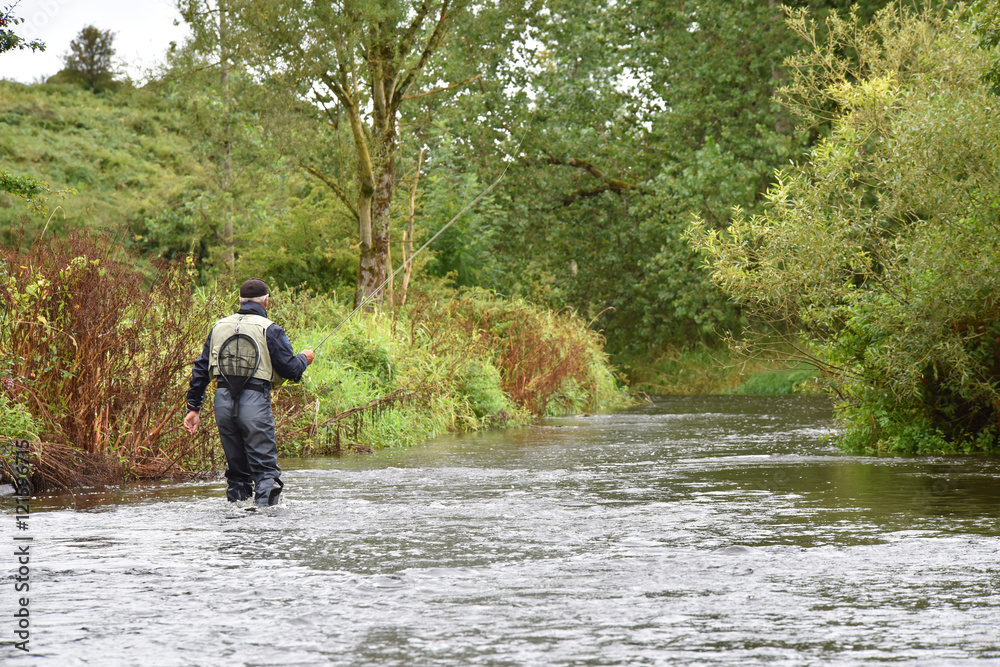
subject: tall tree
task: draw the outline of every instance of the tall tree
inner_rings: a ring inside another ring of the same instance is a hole
[[[70,44],[70,52],[64,57],[65,69],[94,92],[100,92],[108,87],[113,80],[112,59],[115,53],[113,46],[114,34],[109,30],[101,30],[92,25],[83,28],[77,36]]]
[[[379,0],[374,2],[322,0],[304,5],[294,0],[233,0],[232,30],[238,37],[242,53],[258,72],[294,90],[316,107],[334,130],[331,141],[338,141],[344,120],[352,147],[353,177],[320,162],[303,161],[303,167],[328,186],[357,220],[360,257],[355,302],[373,294],[386,278],[390,268],[390,209],[398,179],[399,117],[415,88],[439,60],[454,25],[467,12],[468,0]],[[448,88],[455,81],[438,87]]]

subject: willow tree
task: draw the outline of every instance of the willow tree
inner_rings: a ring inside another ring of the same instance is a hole
[[[390,271],[390,207],[399,176],[400,115],[408,100],[435,91],[452,89],[453,84],[435,82],[429,87],[419,88],[434,68],[456,22],[467,16],[468,0],[318,0],[306,4],[295,0],[232,0],[232,29],[246,60],[261,77],[297,93],[298,100],[308,102],[331,127],[329,152],[339,151],[340,128],[345,127],[352,149],[349,161],[332,162],[300,155],[300,165],[328,186],[357,220],[360,255],[355,303],[376,292]]]
[[[843,429],[841,444],[855,451],[930,454],[1000,450],[1000,217],[997,194],[1000,190],[1000,121],[990,109],[994,103],[979,80],[992,55],[976,49],[966,9],[927,8],[916,11],[894,3],[880,10],[867,24],[855,13],[829,18],[824,38],[806,13],[794,10],[790,24],[807,46],[789,61],[791,76],[781,95],[791,112],[811,123],[831,122],[829,134],[812,148],[809,159],[782,172],[767,196],[768,206],[754,216],[738,211],[726,231],[713,230],[707,223],[695,228],[692,239],[706,253],[714,281],[754,316],[740,346],[772,354],[786,349],[822,370],[839,400]]]

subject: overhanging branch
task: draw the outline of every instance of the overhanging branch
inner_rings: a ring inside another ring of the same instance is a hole
[[[302,168],[331,188],[338,198],[351,212],[357,220],[358,212],[355,206],[351,203],[343,189],[338,182],[330,178],[321,172],[301,161],[299,163]]]
[[[600,169],[588,161],[577,158],[560,159],[551,155],[543,161],[551,165],[574,167],[585,171],[595,178],[602,181],[602,184],[584,188],[580,188],[560,198],[560,202],[564,205],[568,205],[580,199],[592,198],[609,191],[619,195],[624,195],[633,191],[641,191],[640,186],[620,179],[607,177]]]

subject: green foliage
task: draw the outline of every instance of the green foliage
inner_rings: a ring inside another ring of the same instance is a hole
[[[233,35],[231,45],[236,57],[255,73],[255,79],[263,79],[271,96],[260,108],[290,158],[329,188],[353,221],[358,243],[357,300],[373,293],[391,269],[392,209],[398,202],[399,163],[397,158],[403,135],[400,116],[420,107],[426,95],[448,96],[462,83],[440,86],[441,77],[451,78],[444,65],[459,22],[477,22],[480,14],[498,13],[494,3],[477,7],[465,0],[391,1],[345,3],[322,1],[307,5],[287,0],[233,0],[212,12],[210,2],[184,1],[184,18],[195,23],[195,41],[206,42],[196,48],[213,47],[200,36],[217,34],[219,50],[227,48],[222,34]],[[219,20],[220,28],[216,34],[205,26]],[[295,117],[292,123],[281,123],[291,115]],[[221,30],[223,19],[231,30]],[[470,34],[462,34],[461,40],[472,39]]]
[[[742,395],[790,395],[802,390],[803,386],[810,380],[814,379],[816,375],[816,369],[803,364],[796,368],[766,371],[753,375],[737,388],[734,393]]]
[[[514,403],[538,415],[562,411],[581,411],[619,403],[622,399],[603,350],[603,340],[586,326],[574,313],[558,314],[518,299],[502,300],[482,290],[470,290],[457,298],[429,301],[424,297],[414,302],[409,311],[412,340],[422,334],[434,350],[456,337],[449,347],[462,350],[472,345],[464,354],[488,354],[501,373],[503,389]],[[585,388],[578,392],[574,382]]]
[[[753,313],[758,347],[783,341],[798,345],[799,356],[824,369],[842,401],[846,446],[856,449],[899,452],[996,451],[1000,416],[1000,292],[998,203],[1000,126],[978,77],[986,58],[970,37],[971,29],[961,12],[912,11],[892,6],[864,26],[856,16],[832,20],[826,37],[820,41],[803,15],[793,14],[793,24],[811,45],[791,62],[795,75],[787,89],[791,109],[810,121],[833,120],[831,134],[813,149],[810,161],[779,176],[763,216],[738,212],[726,233],[713,232],[703,223],[694,239],[708,255],[715,281]],[[857,53],[857,60],[845,60],[843,53]]]
[[[427,251],[431,256],[423,268],[430,276],[449,277],[457,287],[491,287],[499,285],[503,267],[493,253],[499,226],[506,213],[493,195],[489,195],[469,210],[442,234]],[[481,182],[475,173],[461,173],[462,165],[455,160],[455,145],[447,139],[440,139],[424,169],[429,172],[420,183],[422,192],[419,201],[419,219],[424,238],[449,222],[469,202],[476,198],[488,185]],[[420,235],[415,241],[415,248],[419,247]]]
[[[470,359],[467,363],[459,368],[456,375],[456,386],[458,393],[478,419],[495,418],[502,413],[511,413],[515,411],[510,399],[503,391],[501,374],[497,367],[483,359]]]
[[[348,366],[370,377],[378,387],[391,386],[394,372],[393,363],[388,348],[375,341],[364,339],[352,333],[346,333],[338,342],[336,349],[336,354],[346,360]]]
[[[156,99],[139,92],[121,93],[121,97],[95,96],[74,87],[51,85],[30,86],[6,81],[0,82],[0,116],[5,128],[0,147],[6,161],[23,176],[50,184],[52,190],[76,189],[80,193],[61,202],[62,214],[53,217],[48,232],[58,234],[68,228],[120,229],[127,224],[141,245],[145,240],[145,219],[175,204],[187,189],[204,187],[204,174],[190,154],[190,146],[180,133],[182,118],[163,108]],[[29,238],[38,233],[45,220],[26,218],[20,210],[0,203],[0,226],[8,235],[23,225]],[[147,128],[145,136],[137,134],[134,127],[140,119]]]
[[[990,92],[994,95],[1000,94],[1000,60],[997,56],[996,50],[1000,43],[1000,3],[995,0],[979,0],[971,4],[974,8],[973,23],[976,35],[980,38],[979,46],[990,53],[991,57],[983,74],[983,79],[990,87]]]
[[[0,54],[16,49],[20,50],[29,49],[33,51],[44,51],[46,47],[44,43],[39,40],[26,41],[13,30],[14,27],[23,23],[25,19],[15,16],[13,12],[18,3],[16,2],[12,5],[5,5],[0,13]]]
[[[359,312],[320,350],[302,385],[285,385],[276,399],[278,421],[288,420],[289,426],[279,430],[282,451],[292,455],[330,451],[339,438],[343,450],[349,440],[376,447],[407,445],[451,429],[478,429],[526,423],[536,415],[615,408],[628,401],[611,372],[599,340],[572,316],[555,314],[519,301],[506,301],[478,290],[463,294],[413,294],[409,306],[393,316]],[[304,292],[276,293],[282,308],[271,313],[288,331],[296,346],[315,346],[346,314],[343,306]],[[291,317],[299,310],[317,314],[313,317]],[[524,335],[533,327],[538,336]]]
[[[36,212],[44,212],[46,197],[51,191],[46,183],[27,176],[19,176],[5,172],[0,172],[0,191],[19,198],[26,200],[32,210]]]
[[[493,47],[446,63],[455,79],[481,72],[480,94],[458,96],[454,108],[441,108],[435,121],[466,139],[455,147],[455,161],[480,177],[499,171],[506,155],[521,150],[496,198],[503,211],[491,219],[492,234],[475,233],[491,244],[491,259],[506,270],[495,273],[493,288],[555,307],[571,306],[608,333],[609,347],[619,358],[651,357],[666,347],[713,341],[717,330],[740,330],[742,313],[711,284],[682,235],[693,213],[721,229],[735,205],[759,213],[775,169],[803,155],[817,133],[813,128],[795,126],[793,116],[771,99],[787,78],[781,60],[795,51],[795,34],[785,25],[779,3],[719,0],[663,3],[586,1],[546,3],[546,11],[527,16],[525,28],[512,21],[513,36],[496,27]],[[823,11],[848,2],[798,2]],[[857,11],[866,16],[883,2],[865,2]]]
[[[122,233],[127,228],[126,243],[138,249],[144,258],[178,260],[193,254],[203,282],[230,273],[223,222],[233,219],[237,258],[247,250],[250,267],[261,267],[262,242],[298,241],[291,251],[313,252],[313,257],[293,258],[308,267],[289,270],[280,276],[289,284],[309,283],[326,288],[339,287],[346,263],[340,258],[349,242],[342,235],[343,222],[301,177],[297,177],[248,131],[243,133],[239,151],[234,149],[234,177],[227,191],[219,183],[217,156],[204,147],[207,140],[199,128],[210,123],[212,110],[205,110],[194,96],[178,99],[176,86],[120,91],[113,95],[93,95],[73,86],[46,84],[29,86],[5,81],[0,82],[0,118],[6,133],[0,137],[0,154],[18,173],[16,186],[52,184],[32,197],[37,209],[54,195],[66,195],[51,220],[28,216],[5,195],[0,195],[0,234],[7,245],[36,236],[47,222],[47,234],[64,235],[68,230],[86,228]],[[305,231],[305,221],[314,214],[321,225]],[[259,144],[252,152],[247,143]]]
[[[341,215],[340,204],[312,183],[303,183],[300,192],[303,198],[291,197],[283,203],[282,210],[262,221],[242,236],[241,250],[237,259],[237,275],[262,275],[271,285],[303,286],[315,292],[347,292],[353,287],[357,272],[357,252],[352,238],[355,232],[351,221]]]
[[[4,393],[0,393],[0,435],[7,440],[21,439],[23,438],[37,441],[39,432],[41,432],[41,422],[31,414],[24,403],[13,400]],[[0,378],[0,381],[6,381],[11,378]]]
[[[774,169],[801,155],[817,131],[797,128],[770,96],[787,78],[779,63],[792,49],[792,34],[774,3],[591,1],[582,2],[455,4],[442,18],[440,43],[433,36],[440,6],[436,3],[363,3],[341,13],[328,3],[304,6],[283,0],[224,2],[193,0],[181,4],[192,31],[191,42],[174,49],[162,79],[146,89],[109,97],[75,96],[67,86],[37,86],[0,95],[5,132],[0,149],[27,176],[80,192],[49,225],[50,234],[85,225],[128,230],[146,257],[175,260],[193,254],[203,282],[237,271],[271,276],[276,283],[342,292],[358,275],[359,197],[376,181],[383,188],[371,203],[386,233],[374,243],[397,259],[417,150],[427,149],[417,194],[416,240],[426,239],[509,165],[503,184],[451,227],[417,263],[417,269],[460,286],[480,286],[557,308],[570,307],[605,332],[614,354],[652,357],[666,346],[713,340],[718,330],[740,331],[742,314],[709,280],[681,235],[693,211],[720,227],[734,204],[757,214]],[[357,104],[347,106],[323,77],[374,76],[372,41],[386,44],[384,66],[400,67],[393,94],[400,110],[377,121],[379,85],[357,86]],[[23,219],[0,208],[1,229],[16,229]],[[372,109],[373,116],[352,116],[348,108]],[[27,221],[26,235],[36,234],[42,223]],[[288,45],[311,47],[291,58]],[[862,14],[880,2],[862,3]]]
[[[651,360],[645,354],[624,358],[623,368],[630,385],[634,391],[655,395],[712,395],[741,393],[740,388],[749,385],[750,389],[747,393],[757,393],[753,387],[762,383],[768,388],[788,371],[782,364],[760,358],[750,358],[736,353],[723,346],[698,343],[693,345],[670,347],[663,350]]]

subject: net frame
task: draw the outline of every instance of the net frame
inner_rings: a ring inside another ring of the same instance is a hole
[[[216,361],[220,375],[228,389],[233,401],[233,415],[237,417],[240,398],[247,383],[256,372],[260,365],[261,355],[259,344],[252,336],[236,331],[220,345]]]

